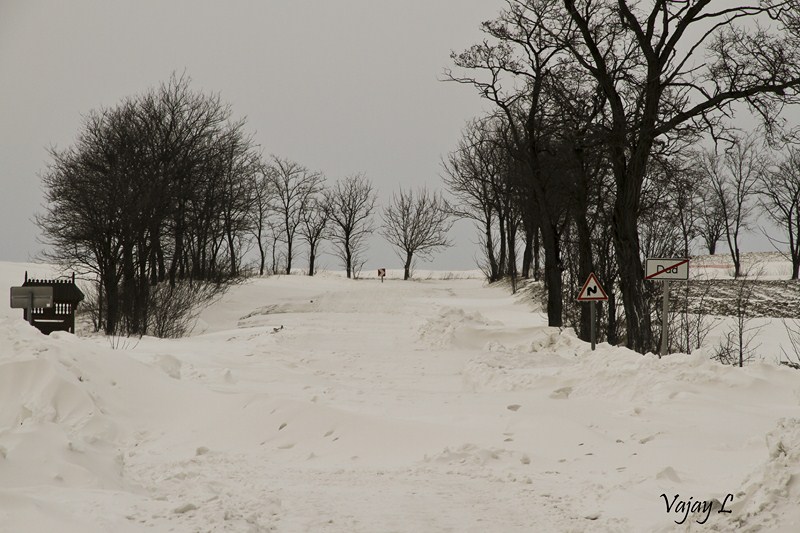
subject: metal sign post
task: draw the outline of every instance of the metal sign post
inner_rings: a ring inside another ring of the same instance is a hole
[[[594,352],[596,344],[596,308],[595,303],[598,301],[607,301],[608,297],[594,273],[590,273],[579,294],[577,300],[581,302],[590,302],[590,332],[591,348]]]
[[[670,280],[688,280],[689,276],[689,259],[681,258],[648,258],[646,261],[645,276],[644,280],[659,280],[663,282],[662,321],[662,333],[661,344],[659,352],[659,358],[667,354],[668,348],[669,293]]]

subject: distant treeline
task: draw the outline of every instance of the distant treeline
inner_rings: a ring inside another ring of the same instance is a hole
[[[189,78],[173,76],[167,83],[111,107],[88,113],[74,145],[64,150],[51,149],[52,162],[42,177],[48,207],[37,219],[50,246],[48,258],[90,276],[98,287],[90,305],[95,328],[109,334],[178,336],[186,331],[192,312],[245,274],[244,258],[254,246],[258,251],[258,273],[291,273],[299,241],[307,245],[308,274],[313,276],[320,242],[328,239],[350,278],[357,276],[365,261],[366,239],[376,228],[374,217],[377,195],[370,180],[363,174],[348,175],[326,188],[324,175],[276,155],[264,160],[241,120],[233,120],[231,108],[215,96],[191,90]],[[408,279],[413,258],[449,245],[445,235],[451,225],[449,207],[438,192],[401,190],[384,210],[381,231],[405,261]]]

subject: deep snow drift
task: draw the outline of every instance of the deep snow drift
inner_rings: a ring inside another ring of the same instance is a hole
[[[656,358],[601,344],[594,353],[570,332],[544,327],[542,315],[528,302],[475,279],[403,281],[346,280],[337,275],[264,277],[237,287],[201,315],[194,337],[178,340],[141,339],[114,351],[103,337],[41,336],[9,308],[0,312],[0,532],[178,531],[481,532],[580,531],[800,531],[800,372],[763,362],[740,369],[713,364],[704,353]],[[0,278],[18,285],[28,265],[1,264]],[[711,512],[684,513],[691,503],[713,502]]]

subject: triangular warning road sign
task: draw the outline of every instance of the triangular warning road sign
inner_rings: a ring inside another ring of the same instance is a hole
[[[577,298],[578,301],[604,301],[608,300],[608,296],[600,284],[595,274],[591,273],[580,292]]]

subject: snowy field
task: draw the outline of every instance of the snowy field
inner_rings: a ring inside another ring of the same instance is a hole
[[[477,272],[454,275],[421,275],[422,281],[347,280],[335,275],[263,277],[235,287],[202,315],[193,336],[179,340],[141,339],[112,350],[107,339],[56,333],[46,338],[20,319],[21,311],[0,308],[0,532],[73,532],[521,532],[800,531],[800,372],[774,364],[774,356],[740,369],[709,362],[707,352],[660,359],[601,344],[595,352],[569,332],[545,327],[542,312],[503,288],[485,286]],[[48,274],[42,265],[0,263],[0,277],[7,287],[21,284],[25,269],[38,278]],[[762,349],[776,350],[771,333]]]

